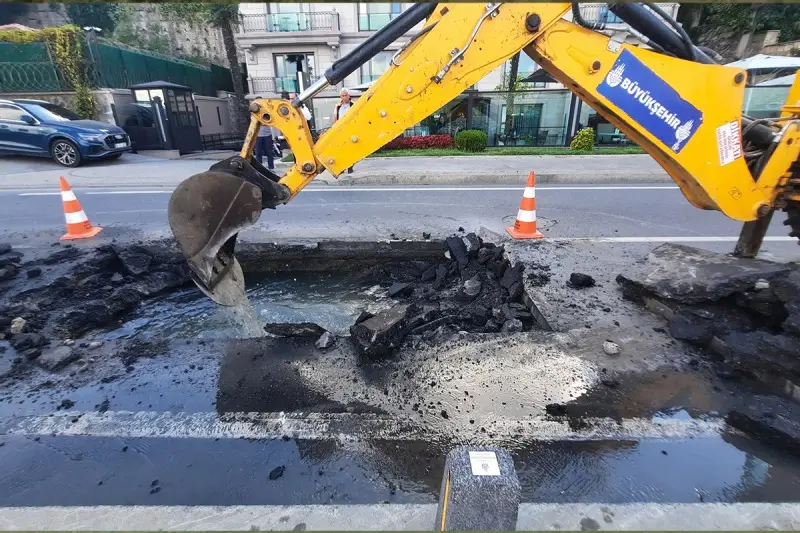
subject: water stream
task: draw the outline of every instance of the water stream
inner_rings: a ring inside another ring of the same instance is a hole
[[[380,286],[365,287],[356,273],[309,273],[280,274],[259,277],[251,275],[248,279],[247,301],[238,307],[223,307],[216,304],[194,287],[189,287],[143,303],[132,313],[125,317],[117,327],[95,332],[93,338],[108,339],[141,337],[154,338],[251,338],[264,336],[263,325],[269,322],[313,322],[336,334],[348,334],[349,328],[362,310],[377,311],[389,306],[392,302]]]

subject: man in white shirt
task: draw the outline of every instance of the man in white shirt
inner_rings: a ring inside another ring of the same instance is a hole
[[[334,111],[332,124],[334,124],[350,110],[353,104],[351,100],[351,96],[347,88],[342,88],[340,92],[340,101],[335,107]],[[348,174],[351,174],[353,171],[353,166],[347,169]]]

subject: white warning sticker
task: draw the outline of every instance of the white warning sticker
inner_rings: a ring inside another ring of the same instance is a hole
[[[740,126],[737,120],[716,128],[717,143],[720,163],[721,167],[726,165],[741,157],[742,157],[742,150]]]
[[[500,476],[499,464],[495,452],[487,451],[470,451],[469,453],[472,475],[489,476]]]

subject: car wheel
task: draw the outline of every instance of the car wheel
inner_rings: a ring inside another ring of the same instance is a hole
[[[56,162],[64,166],[71,167],[77,167],[81,162],[81,157],[80,152],[75,144],[71,141],[64,139],[58,139],[51,145],[51,156]]]

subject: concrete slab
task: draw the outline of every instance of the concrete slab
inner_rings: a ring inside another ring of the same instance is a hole
[[[633,268],[628,270],[620,276],[619,281],[624,287],[632,291],[645,291],[662,298],[673,299],[689,304],[718,300],[732,294],[752,288],[759,279],[771,280],[788,274],[793,268],[789,265],[754,259],[746,259],[714,253],[680,244],[666,243],[657,247]]]

